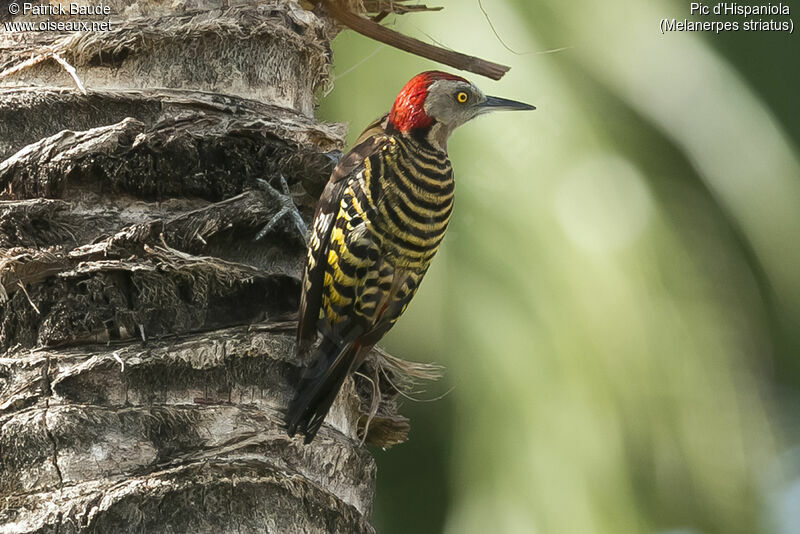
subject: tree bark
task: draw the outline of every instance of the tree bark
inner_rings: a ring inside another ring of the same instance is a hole
[[[314,92],[326,84],[334,26],[327,19],[288,0],[256,3],[225,1],[112,0],[112,31],[89,33],[21,32],[0,34],[0,128],[0,496],[0,533],[374,532],[369,523],[375,483],[375,463],[361,441],[386,446],[404,440],[408,422],[395,413],[389,374],[373,362],[365,372],[373,378],[347,383],[317,440],[308,447],[284,434],[281,417],[303,365],[294,359],[294,327],[305,244],[299,229],[286,216],[259,242],[253,238],[282,209],[281,182],[284,178],[297,208],[307,222],[334,162],[329,154],[342,148],[343,127],[313,120]],[[380,403],[371,403],[374,383],[380,384]],[[73,66],[83,93],[64,65]],[[257,187],[260,178],[273,187]]]

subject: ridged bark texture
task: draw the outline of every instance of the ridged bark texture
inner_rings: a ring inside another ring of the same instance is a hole
[[[81,93],[62,64],[51,56],[0,80],[0,533],[374,532],[369,523],[376,465],[360,439],[372,389],[369,382],[347,383],[318,439],[308,446],[286,436],[280,419],[302,369],[294,357],[294,327],[305,244],[297,228],[286,216],[259,242],[253,237],[280,209],[281,176],[303,217],[308,220],[333,164],[329,154],[342,148],[343,128],[313,120],[314,93],[326,83],[334,28],[327,19],[287,0],[257,3],[229,1],[112,0],[112,31],[66,35],[53,32],[0,33],[0,72],[35,56],[54,52],[74,68],[88,92]],[[390,396],[375,407],[368,438],[384,446],[402,440],[408,427],[396,414]],[[260,178],[275,188],[256,186]]]

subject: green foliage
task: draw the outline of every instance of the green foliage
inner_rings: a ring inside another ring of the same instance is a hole
[[[685,17],[689,7],[677,2],[629,2],[559,3],[523,0],[484,3],[501,38],[520,55],[505,50],[475,3],[448,1],[443,12],[395,19],[397,30],[510,65],[514,68],[500,83],[469,76],[489,93],[536,104],[535,113],[494,115],[460,129],[449,142],[457,179],[456,210],[446,241],[414,303],[384,344],[391,353],[411,359],[439,361],[449,367],[446,380],[421,396],[433,397],[454,386],[447,400],[405,408],[413,414],[411,444],[380,454],[376,524],[380,533],[634,533],[639,532],[788,533],[800,523],[800,498],[790,491],[800,476],[798,401],[800,332],[800,181],[798,105],[798,39],[785,33],[661,34],[657,26],[662,17]],[[331,94],[322,99],[322,116],[331,121],[349,121],[351,140],[372,119],[387,110],[395,93],[414,73],[439,66],[345,32],[334,44],[337,77]]]

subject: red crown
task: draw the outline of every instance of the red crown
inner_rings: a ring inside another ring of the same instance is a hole
[[[410,79],[401,90],[396,98],[388,119],[389,125],[400,132],[407,132],[415,129],[429,127],[434,121],[425,113],[424,106],[429,86],[434,82],[440,80],[466,81],[464,78],[439,71],[428,71],[419,74]]]

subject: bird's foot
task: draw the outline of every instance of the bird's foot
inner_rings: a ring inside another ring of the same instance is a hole
[[[279,221],[287,216],[303,241],[307,242],[307,227],[301,216],[299,211],[295,205],[285,177],[281,174],[279,177],[280,181],[281,191],[279,191],[263,179],[256,179],[257,186],[269,196],[274,203],[280,207],[277,213],[262,228],[255,237],[253,241],[258,241],[272,231]]]

